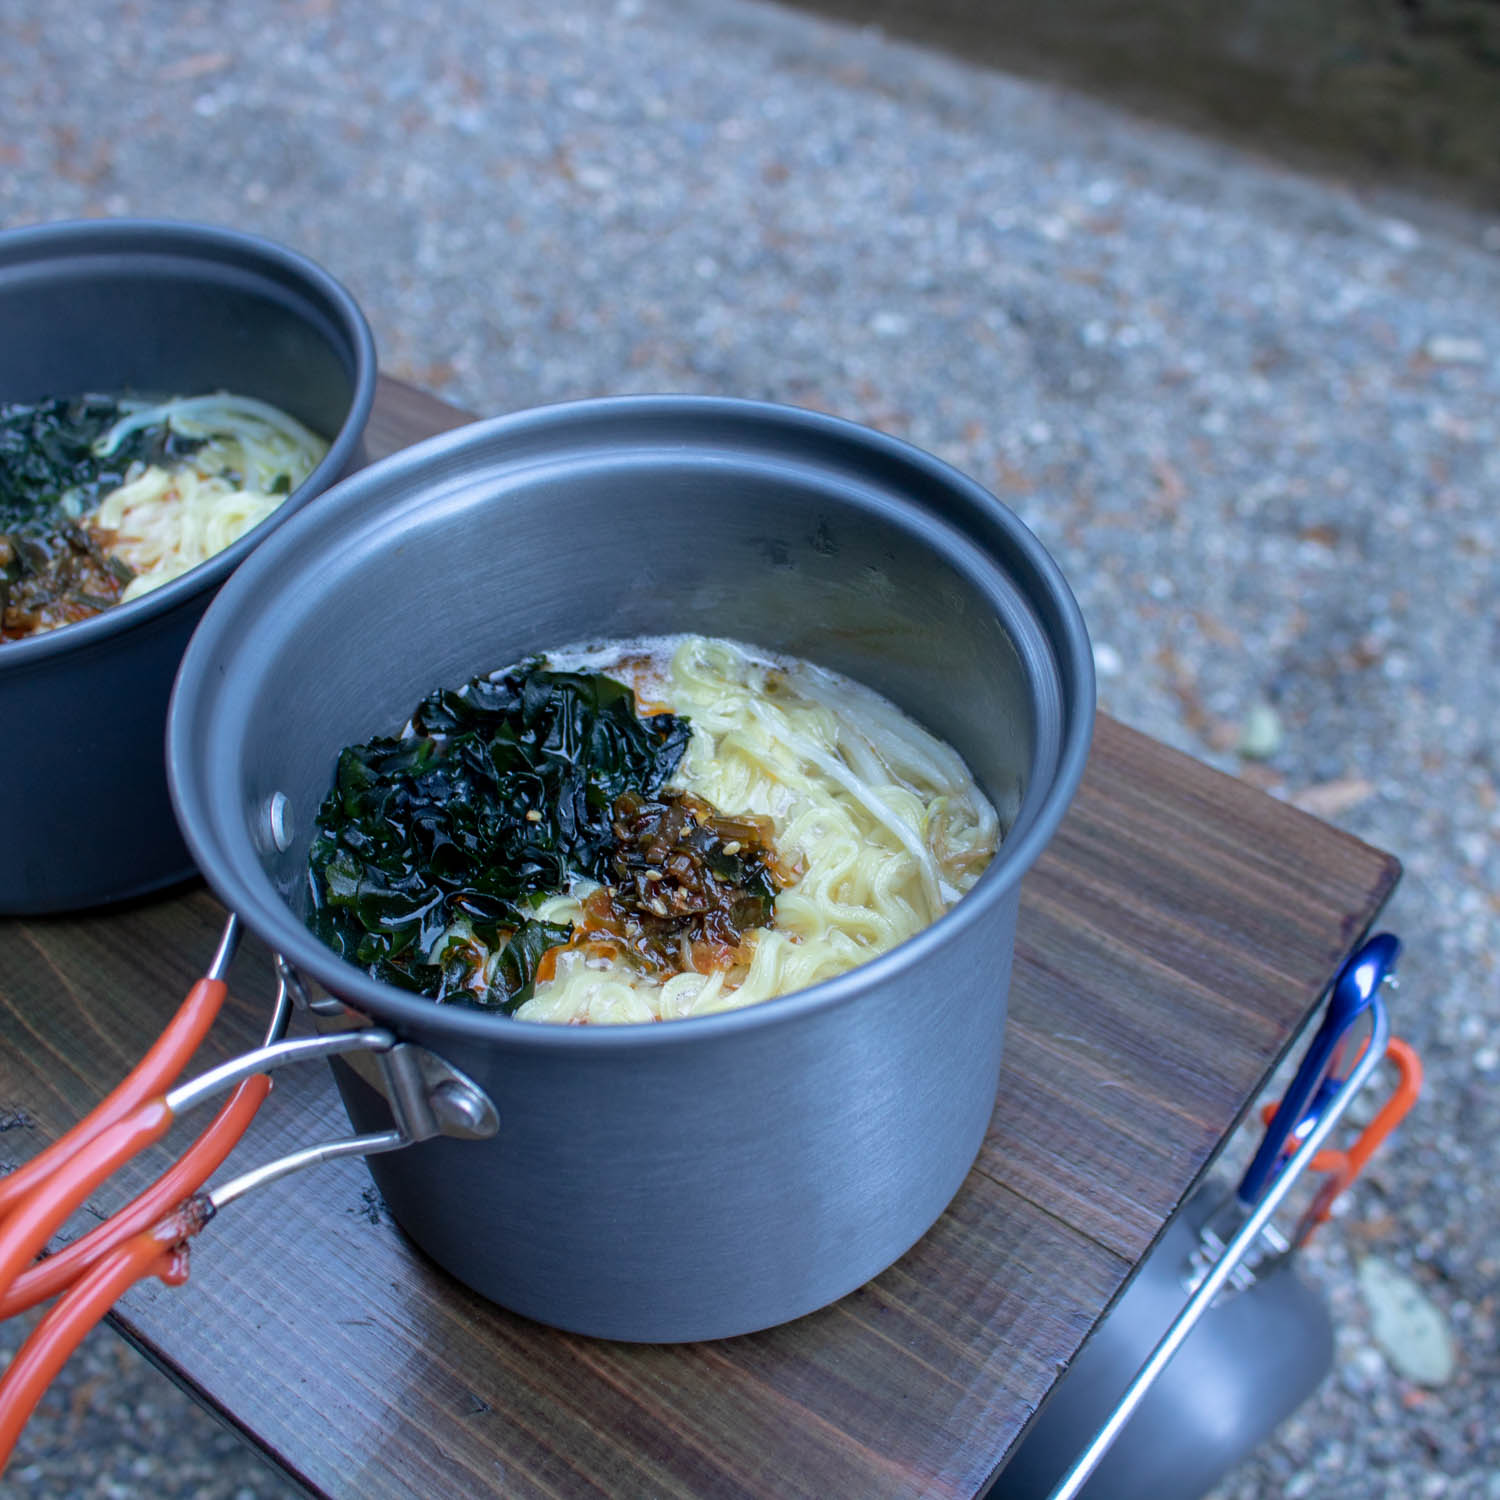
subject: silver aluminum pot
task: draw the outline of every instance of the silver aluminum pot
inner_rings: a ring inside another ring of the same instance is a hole
[[[79,623],[0,646],[0,722],[6,732],[6,798],[0,862],[0,915],[58,912],[137,896],[192,876],[194,866],[171,815],[161,755],[167,703],[181,653],[217,586],[265,535],[356,463],[376,384],[375,346],[365,319],[347,290],[312,261],[260,237],[205,225],[153,220],[98,220],[43,225],[0,233],[0,402],[82,394],[192,395],[222,389],[271,401],[330,439],[329,452],[272,516],[216,556],[148,594]]]
[[[1080,613],[1057,568],[1020,521],[976,484],[911,446],[825,415],[734,400],[651,396],[558,406],[482,423],[420,444],[345,481],[256,549],[211,605],[184,658],[168,718],[168,771],[179,823],[210,884],[252,930],[348,1006],[463,1069],[500,1111],[499,1134],[483,1144],[439,1138],[368,1163],[387,1205],[411,1239],[460,1280],[509,1309],[585,1335],[656,1342],[724,1337],[790,1320],[848,1293],[901,1256],[943,1212],[975,1159],[995,1102],[1020,878],[1057,828],[1084,768],[1095,706],[1091,655]],[[555,1028],[427,1002],[374,981],[321,946],[303,926],[310,831],[342,745],[397,728],[424,693],[547,648],[587,640],[687,631],[724,635],[814,660],[876,688],[960,750],[1009,828],[1001,852],[971,893],[930,929],[861,968],[811,989],[740,1011],[647,1026]],[[339,1063],[338,1084],[358,1130],[388,1124],[383,1098]]]

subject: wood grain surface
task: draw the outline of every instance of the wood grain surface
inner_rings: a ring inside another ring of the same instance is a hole
[[[139,1287],[116,1310],[117,1327],[318,1494],[337,1497],[550,1496],[970,1496],[982,1491],[1037,1404],[1239,1119],[1394,886],[1399,868],[1391,857],[1101,716],[1088,774],[1062,830],[1024,884],[1000,1102],[976,1168],[938,1226],[884,1274],[838,1304],[779,1329],[713,1344],[644,1347],[603,1343],[544,1329],[481,1301],[428,1263],[391,1223],[359,1162],[328,1165],[233,1204],[197,1243],[187,1288]],[[163,897],[84,917],[0,921],[0,1165],[15,1166],[57,1135],[131,1066],[212,954],[224,913],[199,885]],[[235,1160],[251,1163],[349,1130],[322,1066],[283,1075]],[[220,1059],[257,1041],[273,988],[268,954],[250,941],[233,971],[234,996],[200,1060]],[[375,457],[465,418],[410,387],[384,380],[367,440]],[[75,1230],[122,1202],[169,1159],[161,1150],[101,1190]]]

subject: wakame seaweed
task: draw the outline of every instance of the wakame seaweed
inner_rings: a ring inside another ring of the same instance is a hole
[[[571,927],[535,920],[534,904],[566,887],[570,872],[608,883],[616,843],[612,809],[622,794],[656,797],[690,743],[689,721],[671,714],[637,715],[631,688],[600,674],[549,671],[534,659],[493,678],[475,678],[458,691],[440,690],[425,698],[412,718],[412,734],[349,747],[340,754],[334,787],[322,805],[309,861],[313,903],[310,925],[321,939],[374,977],[442,1000],[471,1002],[511,1013],[532,994],[542,953],[570,938]],[[475,989],[481,959],[483,947],[505,945],[491,982]]]
[[[88,510],[107,493],[123,484],[131,463],[170,464],[199,450],[203,439],[182,437],[165,422],[128,433],[108,457],[98,456],[94,446],[128,411],[117,401],[100,395],[51,398],[32,404],[0,404],[0,531],[8,531],[31,523],[52,523],[65,496],[73,494],[81,510]]]

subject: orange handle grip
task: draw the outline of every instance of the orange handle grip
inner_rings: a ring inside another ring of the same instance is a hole
[[[128,1076],[98,1106],[44,1151],[0,1181],[0,1220],[12,1212],[28,1191],[84,1145],[148,1099],[166,1092],[208,1033],[228,992],[224,981],[199,978],[165,1030]],[[9,1279],[0,1274],[0,1289],[9,1285]]]
[[[186,1280],[188,1264],[185,1241],[207,1221],[204,1211],[190,1202],[149,1230],[135,1235],[105,1255],[39,1322],[0,1379],[0,1473],[6,1466],[19,1436],[42,1394],[82,1339],[127,1288],[153,1273],[174,1286]]]
[[[158,1180],[110,1218],[55,1254],[25,1269],[0,1296],[0,1321],[63,1291],[91,1265],[128,1238],[143,1231],[201,1187],[234,1149],[272,1085],[268,1075],[257,1075],[241,1083],[198,1139]]]
[[[1353,1182],[1385,1140],[1406,1115],[1419,1096],[1423,1077],[1422,1062],[1414,1049],[1401,1038],[1392,1036],[1388,1043],[1385,1056],[1398,1070],[1397,1086],[1348,1150],[1326,1149],[1316,1153],[1309,1164],[1310,1170],[1328,1174],[1302,1218],[1296,1237],[1297,1244],[1305,1241],[1315,1227],[1327,1222],[1334,1202]],[[1273,1103],[1262,1107],[1262,1121],[1268,1125],[1278,1106]]]
[[[43,1180],[34,1186],[0,1227],[0,1291],[6,1290],[42,1249],[50,1237],[99,1184],[128,1159],[166,1134],[174,1116],[163,1099],[154,1099],[138,1106],[134,1113],[114,1123],[81,1144]]]
[[[151,1274],[178,1285],[187,1277],[186,1240],[203,1226],[211,1212],[206,1199],[193,1196],[233,1149],[271,1087],[268,1075],[244,1080],[186,1153],[123,1210],[41,1264],[30,1264],[67,1217],[118,1167],[166,1133],[175,1118],[164,1096],[209,1032],[228,993],[222,979],[200,978],[149,1051],[104,1101],[38,1156],[0,1181],[0,1317],[7,1317],[61,1292],[0,1380],[0,1472],[40,1397],[85,1334],[131,1284]],[[232,927],[223,945],[232,950]]]
[[[1421,1060],[1413,1048],[1401,1038],[1391,1037],[1385,1057],[1396,1065],[1399,1074],[1396,1088],[1347,1153],[1335,1153],[1344,1159],[1332,1165],[1329,1177],[1323,1183],[1304,1217],[1303,1239],[1315,1227],[1327,1221],[1334,1202],[1358,1176],[1375,1152],[1406,1115],[1419,1096],[1423,1077]]]

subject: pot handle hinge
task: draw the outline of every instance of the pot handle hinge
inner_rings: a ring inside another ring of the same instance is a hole
[[[413,1142],[441,1135],[470,1140],[488,1139],[498,1132],[499,1114],[486,1092],[466,1074],[426,1048],[412,1043],[396,1042],[388,1049],[351,1041],[332,1052],[386,1099],[397,1127]],[[324,1038],[391,1034],[373,1027],[367,1018],[330,995],[311,997],[298,971],[281,954],[275,956],[280,988]]]
[[[441,1136],[469,1140],[489,1139],[499,1131],[499,1113],[483,1089],[459,1069],[418,1044],[401,1041],[389,1030],[360,1023],[362,1018],[330,999],[310,1000],[298,972],[279,954],[276,961],[280,995],[310,1016],[322,1035],[276,1040],[214,1068],[167,1094],[165,1103],[177,1115],[257,1074],[266,1074],[300,1061],[340,1057],[385,1097],[393,1118],[392,1129],[340,1138],[296,1151],[238,1176],[207,1194],[215,1211],[253,1189],[329,1159],[382,1153]]]

